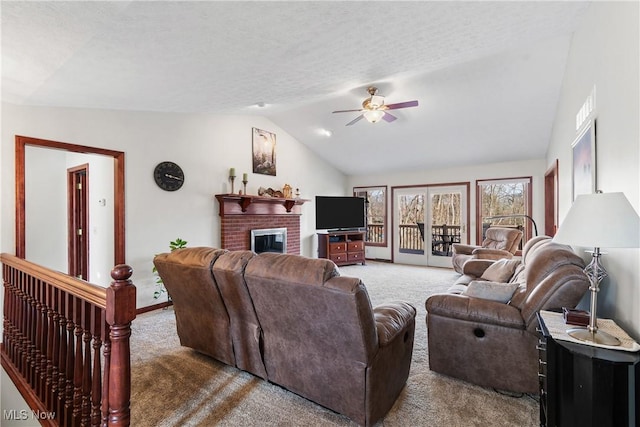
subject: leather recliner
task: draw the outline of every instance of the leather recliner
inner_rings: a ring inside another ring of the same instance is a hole
[[[469,261],[465,267],[466,272],[451,289],[449,293],[433,295],[426,300],[427,317],[429,366],[431,370],[483,386],[516,392],[538,393],[538,354],[536,346],[538,340],[536,311],[558,309],[563,307],[574,308],[589,288],[589,280],[583,271],[584,262],[570,247],[552,242],[551,237],[541,236],[532,239],[524,246],[521,264],[509,282],[519,285],[507,303],[465,295],[463,290],[473,278],[471,265],[475,260]],[[476,274],[481,273],[476,267]]]
[[[480,246],[469,245],[457,243],[453,244],[452,264],[455,271],[462,274],[463,267],[465,262],[470,259],[485,259],[496,260],[506,258],[512,258],[516,252],[524,234],[519,230],[513,228],[493,227],[489,227],[485,233],[485,238]]]

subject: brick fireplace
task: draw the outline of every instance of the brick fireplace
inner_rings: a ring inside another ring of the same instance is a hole
[[[253,196],[245,195],[245,196],[226,194],[215,196],[219,203],[221,222],[221,247],[230,250],[251,250],[251,230],[258,229],[287,228],[287,254],[300,254],[300,225],[301,205],[308,200],[302,199],[289,199]]]

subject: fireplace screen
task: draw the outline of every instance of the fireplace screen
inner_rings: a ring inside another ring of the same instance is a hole
[[[287,253],[287,228],[274,228],[272,229],[261,229],[251,230],[251,250],[257,253],[267,252],[282,253]]]

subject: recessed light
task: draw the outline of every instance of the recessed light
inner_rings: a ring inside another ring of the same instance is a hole
[[[319,129],[319,133],[324,136],[329,137],[331,137],[333,134],[333,132],[327,129]]]

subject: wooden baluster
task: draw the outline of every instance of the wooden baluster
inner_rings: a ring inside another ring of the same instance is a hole
[[[102,410],[102,427],[108,427],[109,405],[109,385],[110,381],[111,359],[111,344],[109,336],[109,328],[106,324],[103,334],[103,339],[104,347],[103,351],[104,359],[104,369],[102,391],[102,402],[101,406]]]
[[[47,366],[47,359],[46,355],[47,349],[47,317],[46,292],[45,283],[41,280],[36,280],[36,298],[37,302],[36,306],[38,310],[37,314],[36,339],[36,392],[39,398],[44,402],[45,396],[44,384],[46,380]]]
[[[35,279],[28,275],[27,302],[28,300],[27,311],[27,359],[28,377],[27,379],[32,388],[35,388],[35,334],[37,311],[34,296],[35,285],[34,283]]]
[[[91,329],[93,337],[94,360],[93,367],[93,375],[91,399],[91,426],[95,426],[97,427],[101,425],[101,411],[100,411],[102,392],[101,369],[101,358],[100,353],[102,345],[101,337],[103,336],[105,328],[105,319],[104,315],[105,311],[94,306],[93,308],[92,325]]]
[[[75,298],[71,294],[66,294],[66,312],[65,316],[67,319],[67,345],[65,371],[66,373],[64,397],[64,410],[65,424],[69,426],[73,425],[72,410],[73,410],[74,378],[75,349],[74,332],[75,328],[74,317],[74,302]]]
[[[15,332],[13,327],[15,307],[15,294],[13,290],[13,269],[10,269],[7,265],[3,265],[4,291],[4,300],[6,305],[3,312],[4,316],[3,321],[3,331],[4,351],[9,356],[10,360],[14,361],[14,337]]]
[[[57,404],[56,413],[59,415],[60,425],[65,425],[66,419],[64,416],[65,392],[66,388],[66,376],[67,342],[67,329],[66,306],[67,300],[65,291],[59,290],[58,295],[59,330],[58,328],[59,341],[58,372],[57,399]]]
[[[52,408],[53,411],[56,406],[58,398],[58,385],[60,334],[60,320],[58,295],[59,290],[53,287],[51,289],[51,306],[52,320],[50,325],[51,335],[50,345],[49,345],[51,352],[51,370],[48,377],[48,381],[50,382],[50,400],[46,407]]]
[[[10,269],[10,282],[5,284],[5,296],[7,291],[10,296],[10,301],[9,316],[5,318],[5,322],[8,323],[8,330],[10,331],[9,338],[10,338],[9,345],[9,357],[12,362],[17,365],[17,348],[18,344],[17,329],[16,327],[18,322],[18,309],[19,299],[17,294],[16,279],[16,269]]]
[[[130,280],[133,271],[129,265],[117,265],[110,274],[114,280],[107,290],[107,303],[106,318],[110,328],[111,354],[109,381],[109,405],[108,426],[130,426],[130,404],[131,382],[130,347],[131,323],[136,315],[136,289]]]
[[[91,396],[91,383],[92,379],[91,362],[91,330],[92,308],[92,304],[88,302],[84,302],[82,309],[82,322],[84,334],[83,337],[83,344],[84,352],[82,372],[82,385],[81,394],[82,398],[81,407],[81,426],[90,426]]]
[[[74,322],[76,326],[74,331],[75,337],[75,351],[73,377],[73,404],[72,417],[74,426],[79,426],[81,420],[82,398],[83,361],[83,334],[82,313],[84,302],[78,298],[74,298]]]
[[[20,329],[23,335],[23,344],[21,348],[22,354],[23,371],[27,382],[31,383],[30,366],[30,355],[29,351],[30,341],[30,311],[29,288],[29,278],[25,276],[23,284],[23,295],[22,308],[23,325]]]
[[[41,369],[41,401],[46,404],[48,398],[49,390],[47,386],[48,379],[48,374],[50,374],[51,360],[51,349],[49,348],[52,323],[52,315],[51,304],[49,300],[50,289],[54,288],[46,282],[42,282],[43,290],[42,292],[43,304],[42,314],[43,318],[43,337],[41,337],[42,354]]]
[[[20,279],[16,282],[18,286],[17,293],[19,299],[18,302],[18,315],[16,328],[18,333],[17,359],[18,368],[22,375],[26,377],[26,337],[23,332],[26,331],[26,300],[24,292],[26,286],[21,273],[20,275]]]

